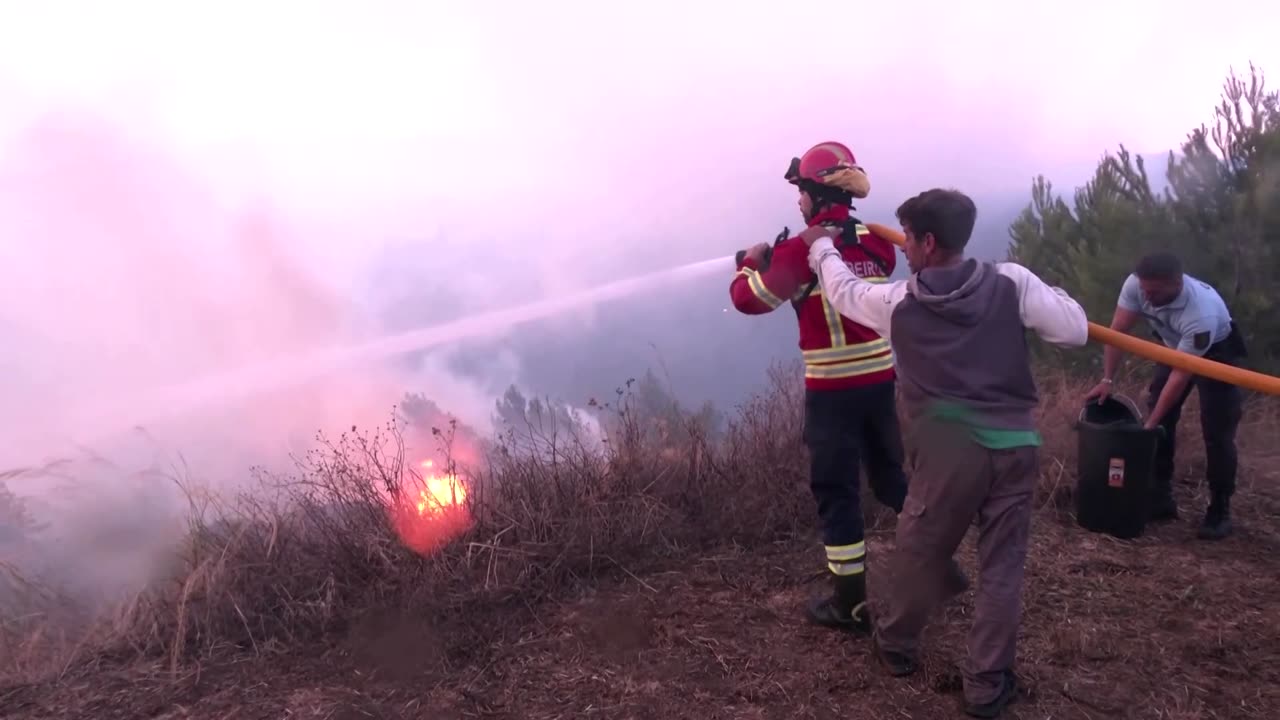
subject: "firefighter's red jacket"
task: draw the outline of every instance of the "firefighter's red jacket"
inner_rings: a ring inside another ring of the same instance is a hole
[[[744,258],[730,286],[730,295],[735,308],[744,314],[766,314],[790,300],[796,312],[799,328],[799,343],[805,366],[805,385],[807,389],[824,390],[854,387],[890,381],[895,378],[892,353],[888,341],[875,332],[840,315],[828,302],[820,286],[815,284],[806,298],[799,298],[816,278],[808,264],[808,247],[797,234],[775,246],[767,269],[761,272],[752,258]],[[857,276],[873,282],[886,282],[896,266],[896,246],[859,223],[857,242],[838,242],[843,259]],[[809,222],[809,226],[830,222],[842,222],[849,219],[849,208],[837,205],[817,215]]]

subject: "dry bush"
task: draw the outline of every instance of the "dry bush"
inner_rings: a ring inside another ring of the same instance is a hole
[[[64,655],[73,644],[68,637],[85,626],[85,620],[78,611],[75,604],[42,583],[34,581],[14,561],[28,549],[32,533],[39,528],[23,502],[2,483],[26,470],[0,473],[0,609],[0,670],[4,676],[21,679],[37,676],[48,668],[38,660],[52,655]]]
[[[771,386],[742,405],[721,442],[712,442],[691,415],[658,446],[626,393],[610,408],[613,429],[602,450],[573,433],[541,435],[517,449],[499,443],[471,473],[449,460],[467,484],[466,520],[426,538],[411,536],[401,519],[410,511],[419,486],[413,463],[407,461],[400,427],[394,422],[365,433],[354,428],[333,441],[323,438],[288,477],[259,473],[253,491],[225,499],[188,487],[190,528],[165,578],[133,599],[116,617],[95,627],[92,646],[109,645],[108,657],[162,659],[172,672],[188,663],[228,652],[267,653],[312,642],[342,628],[367,607],[410,606],[427,621],[454,623],[450,650],[464,655],[477,637],[494,630],[493,614],[522,610],[600,574],[631,573],[711,543],[762,543],[813,527],[800,434],[799,390],[794,368],[772,371]],[[434,430],[447,456],[456,428]]]
[[[570,431],[529,431],[524,446],[496,445],[476,470],[447,463],[463,473],[467,489],[465,520],[428,537],[407,537],[403,520],[419,487],[396,424],[321,441],[289,477],[260,474],[254,492],[225,500],[191,491],[190,530],[166,579],[135,598],[119,615],[80,638],[81,659],[161,660],[172,673],[205,658],[231,653],[269,654],[307,645],[349,625],[367,608],[410,608],[422,621],[449,628],[441,636],[447,661],[465,662],[536,604],[604,574],[639,574],[662,562],[687,559],[692,551],[723,543],[753,546],[816,530],[816,515],[807,485],[807,458],[801,441],[802,387],[796,366],[773,368],[767,388],[738,407],[723,434],[712,441],[692,415],[678,432],[663,432],[660,447],[624,392],[612,413],[611,431],[603,449]],[[1073,425],[1087,387],[1064,377],[1041,377],[1040,425],[1045,437],[1039,504],[1069,523],[1076,451]],[[1252,405],[1240,441],[1251,449],[1276,427],[1273,402]],[[1184,413],[1180,456],[1196,468],[1198,425],[1194,398]],[[893,518],[866,494],[865,510],[872,528]],[[449,456],[454,428],[435,429],[438,442]],[[3,674],[31,673],[34,663],[19,666],[13,653]],[[20,637],[10,631],[8,649],[20,649]],[[44,668],[67,668],[66,654]],[[1265,455],[1253,455],[1250,462],[1267,462]]]
[[[10,683],[36,680],[52,671],[60,671],[76,654],[77,650],[89,646],[97,635],[92,616],[85,612],[83,606],[44,584],[30,579],[14,565],[0,561],[0,644],[0,677]]]

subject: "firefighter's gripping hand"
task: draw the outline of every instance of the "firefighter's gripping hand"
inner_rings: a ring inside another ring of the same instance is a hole
[[[837,226],[828,227],[828,226],[817,225],[806,229],[800,234],[800,238],[805,242],[806,246],[811,246],[818,239],[823,237],[836,238],[841,232],[841,228]]]
[[[759,267],[762,263],[766,254],[769,252],[771,246],[767,243],[758,243],[750,248],[747,252],[746,259],[752,261],[755,267]]]

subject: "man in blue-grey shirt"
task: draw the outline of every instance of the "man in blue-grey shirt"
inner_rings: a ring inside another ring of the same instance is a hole
[[[1154,472],[1154,493],[1150,513],[1152,521],[1176,519],[1177,511],[1171,487],[1175,449],[1175,435],[1182,407],[1193,387],[1199,387],[1201,424],[1206,450],[1206,478],[1212,495],[1198,535],[1202,539],[1220,539],[1231,533],[1229,502],[1235,488],[1238,463],[1235,436],[1242,412],[1242,393],[1239,387],[1159,364],[1149,388],[1147,428],[1163,427],[1164,433],[1158,441]],[[1158,338],[1168,347],[1236,366],[1247,355],[1243,340],[1221,296],[1212,286],[1183,272],[1180,260],[1172,253],[1162,252],[1144,256],[1122,286],[1111,328],[1125,333],[1144,317]],[[1108,345],[1104,352],[1104,378],[1086,397],[1101,400],[1107,398],[1122,352]]]

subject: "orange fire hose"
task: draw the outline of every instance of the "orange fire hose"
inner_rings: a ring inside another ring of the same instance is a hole
[[[1097,342],[1115,347],[1125,352],[1175,368],[1270,395],[1280,395],[1280,378],[1225,364],[1187,353],[1129,335],[1089,321],[1089,338]],[[872,232],[902,247],[906,241],[902,232],[878,223],[864,223]]]

